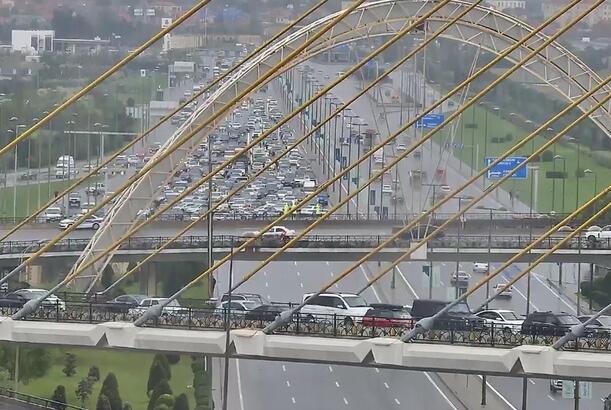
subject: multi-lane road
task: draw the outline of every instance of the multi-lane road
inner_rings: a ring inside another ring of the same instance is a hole
[[[461,409],[465,408],[436,375],[413,372],[321,365],[240,360],[231,362],[230,385],[230,409],[309,409],[313,407],[324,409],[337,409],[408,408]],[[348,266],[343,262],[273,262],[239,290],[258,293],[272,300],[285,301],[298,301],[304,292],[316,290]],[[384,278],[379,284],[365,291],[364,295],[370,303],[387,302],[410,304],[417,297],[428,297],[427,283],[423,278],[421,262],[403,263],[397,271],[395,289],[390,288],[391,277]],[[547,278],[554,275],[554,266],[546,265],[531,277],[531,310],[550,310],[576,313],[576,305],[569,299],[558,294],[547,282]],[[528,382],[528,408],[563,410],[574,408],[573,400],[563,399],[560,393],[549,393],[549,380],[533,379]],[[488,377],[492,393],[511,410],[521,408],[522,393],[522,379]],[[379,269],[374,262],[356,270],[331,290],[337,291],[356,291]],[[523,279],[514,286],[513,299],[495,301],[490,307],[511,309],[523,315],[526,310],[527,283]],[[592,399],[582,400],[580,409],[597,410],[603,405],[600,399],[611,392],[611,384],[594,383]],[[453,263],[441,264],[441,286],[434,288],[432,296],[445,299],[452,290],[449,286],[450,276],[456,267]],[[234,262],[234,278],[238,278],[254,268],[254,262]],[[228,270],[225,266],[218,274],[217,291],[224,292],[227,288]],[[484,300],[485,294],[481,290],[468,301],[473,308]],[[215,374],[216,394],[220,394],[219,378],[221,374],[219,369]],[[471,272],[472,264],[462,264],[461,268]],[[518,272],[524,266],[515,266],[507,273]],[[473,281],[481,279],[481,275],[474,274]],[[508,279],[502,278],[493,282],[498,283]],[[215,360],[215,369],[221,365]]]

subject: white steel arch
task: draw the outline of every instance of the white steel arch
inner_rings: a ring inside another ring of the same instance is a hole
[[[155,156],[167,151],[172,152],[152,170],[144,175],[119,197],[110,210],[104,225],[94,236],[73,269],[82,266],[113,244],[134,225],[139,210],[151,207],[161,188],[181,166],[184,160],[223,118],[187,140],[181,147],[175,148],[176,142],[185,136],[199,123],[204,121],[236,97],[258,78],[267,72],[301,44],[320,27],[335,17],[338,13],[325,17],[304,27],[280,40],[246,63],[212,93],[199,107],[189,120],[172,135]],[[430,1],[382,0],[362,5],[314,43],[292,66],[337,45],[369,37],[395,34],[407,24],[431,9],[435,3]],[[500,53],[533,31],[532,27],[513,17],[490,8],[478,6],[463,17],[460,22],[445,31],[443,37],[479,46],[493,53]],[[596,73],[560,44],[552,43],[534,59],[524,66],[526,70],[551,86],[570,102],[575,100],[602,81]],[[429,28],[434,31],[470,5],[467,1],[453,0],[428,19]],[[509,61],[518,62],[548,37],[539,33],[508,56]],[[611,138],[611,101],[602,107],[590,118]],[[97,278],[112,257],[112,252],[81,273],[80,278]],[[595,105],[601,96],[611,94],[611,87],[606,86],[578,107],[583,111]]]

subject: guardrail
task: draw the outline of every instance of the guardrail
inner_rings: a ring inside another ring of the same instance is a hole
[[[30,404],[30,405],[45,409],[83,410],[87,410],[87,409],[66,403],[62,403],[49,399],[43,398],[14,391],[14,390],[3,387],[0,387],[0,397],[4,397],[23,403]]]
[[[482,249],[522,249],[533,242],[538,236],[522,235],[454,235],[450,236],[444,235],[435,238],[427,243],[428,249],[443,248]],[[387,235],[307,235],[292,246],[296,248],[316,248],[320,249],[331,248],[337,249],[364,248],[374,248],[391,236]],[[154,250],[169,241],[172,237],[136,237],[130,238],[122,243],[118,250],[128,250],[143,251]],[[24,255],[30,252],[35,252],[44,245],[44,241],[7,241],[0,243],[0,255]],[[168,246],[166,250],[187,249],[203,249],[208,247],[208,236],[182,236]],[[611,238],[591,242],[581,238],[572,238],[562,249],[594,249],[611,250]],[[69,239],[63,240],[54,245],[48,252],[75,252],[84,250],[91,239]],[[218,235],[213,237],[213,247],[218,248],[227,248],[239,246],[250,238],[237,235]],[[251,248],[276,248],[284,245],[286,239],[278,238],[257,240]],[[547,238],[537,245],[537,249],[550,249],[562,240],[565,236],[555,236]],[[410,242],[419,240],[406,236],[401,239],[396,239],[390,247],[408,247]]]
[[[456,319],[442,319],[436,322],[436,328],[418,336],[413,342],[495,347],[513,347],[521,345],[551,345],[569,329],[542,329],[491,323],[481,320],[472,322]],[[277,329],[276,334],[345,338],[401,337],[403,333],[413,328],[416,323],[415,319],[390,320],[386,318],[300,313],[294,315],[288,324]],[[262,329],[276,318],[277,312],[229,312],[225,309],[215,308],[206,309],[183,307],[168,308],[154,323],[147,323],[146,327],[177,328],[191,330],[211,330],[234,329]],[[64,310],[59,304],[41,308],[23,320],[80,323],[132,322],[142,314],[142,310],[119,313],[108,310],[91,304],[68,304]],[[585,335],[565,345],[564,350],[604,352],[611,352],[610,329],[589,329]],[[9,316],[17,311],[19,307],[0,307],[0,315]]]
[[[550,227],[561,221],[567,214],[556,214],[552,215],[542,214],[533,216],[529,213],[513,213],[503,212],[493,213],[491,220],[489,212],[475,212],[464,214],[466,223],[479,221],[485,223],[492,221],[494,226],[513,226],[517,223],[521,226],[532,226],[536,228]],[[355,213],[334,213],[327,219],[333,221],[359,222],[366,221],[384,221],[400,223],[413,220],[421,214],[397,214],[391,213],[385,217],[374,213],[367,216]],[[275,220],[281,213],[270,213],[266,215],[258,215],[247,213],[243,211],[215,212],[214,217],[216,221],[233,221],[270,222]],[[171,214],[163,214],[156,220],[164,222],[191,222],[192,214]],[[292,214],[285,220],[290,221],[311,221],[317,219],[318,215],[304,214]],[[10,225],[19,223],[26,219],[25,217],[7,217],[0,217],[0,225]],[[449,213],[435,213],[432,224],[441,224],[455,214]],[[50,221],[40,215],[32,222],[38,224],[57,224],[58,220]],[[573,223],[577,226],[586,219],[575,218]],[[604,225],[611,221],[599,221],[599,225]]]

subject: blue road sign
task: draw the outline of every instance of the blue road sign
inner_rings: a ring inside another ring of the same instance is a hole
[[[491,180],[496,179],[501,179],[510,173],[510,171],[519,166],[519,169],[509,178],[514,179],[528,179],[528,173],[526,165],[519,165],[525,162],[526,157],[508,157],[500,162],[491,169],[487,171],[487,178]],[[485,157],[485,165],[487,166],[496,160],[498,157]]]
[[[444,121],[445,117],[443,114],[428,114],[421,119],[416,122],[416,128],[428,128],[426,129],[434,128],[441,124]]]

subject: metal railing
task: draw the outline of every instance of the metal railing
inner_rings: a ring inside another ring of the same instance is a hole
[[[62,403],[49,399],[39,397],[14,391],[5,387],[0,387],[0,397],[4,397],[23,403],[29,404],[33,406],[45,409],[53,409],[76,410],[87,410],[87,409],[66,403]]]
[[[447,318],[437,321],[433,329],[418,336],[413,342],[420,343],[434,343],[456,345],[510,348],[522,345],[541,345],[550,346],[569,330],[569,326],[552,328],[546,327],[512,325],[487,322],[482,319],[472,320]],[[277,329],[278,334],[322,337],[345,338],[401,337],[405,332],[411,330],[416,323],[416,319],[391,319],[368,316],[353,316],[329,314],[296,313],[288,324]],[[193,330],[223,330],[228,326],[232,329],[262,329],[275,320],[279,312],[229,312],[225,309],[213,307],[205,308],[178,306],[167,308],[157,320],[147,323],[145,327],[174,328]],[[118,312],[111,307],[105,309],[103,304],[89,303],[68,303],[64,306],[58,303],[37,309],[35,313],[24,318],[23,320],[78,323],[132,322],[142,314],[143,310],[138,308]],[[594,328],[586,331],[585,335],[565,345],[564,350],[581,351],[611,352],[611,329],[598,329]],[[20,307],[0,307],[0,315],[9,316],[18,311]]]
[[[444,235],[428,242],[427,247],[432,250],[436,248],[490,249],[522,249],[533,242],[538,236],[522,235],[468,235],[452,236]],[[308,235],[296,243],[294,247],[323,249],[328,248],[374,248],[389,237],[389,235]],[[44,241],[8,241],[0,243],[0,255],[7,255],[26,256],[30,252],[35,252],[44,245]],[[170,237],[157,236],[153,237],[132,237],[120,245],[119,250],[154,250],[170,240]],[[167,247],[168,251],[179,249],[207,249],[208,243],[208,236],[182,236]],[[611,237],[591,242],[582,237],[573,239],[563,246],[567,249],[594,249],[611,250]],[[48,251],[50,252],[76,252],[84,250],[91,239],[66,239],[59,242]],[[214,248],[229,248],[233,246],[238,246],[247,241],[247,237],[239,235],[218,235],[213,237]],[[259,239],[253,244],[252,248],[272,248],[284,246],[284,238],[276,237]],[[553,236],[546,239],[538,245],[538,249],[549,249],[562,240],[564,236]],[[408,236],[401,239],[395,240],[393,246],[402,248],[417,240]]]

